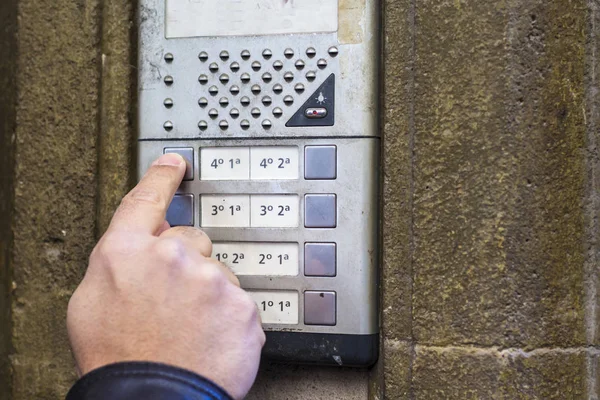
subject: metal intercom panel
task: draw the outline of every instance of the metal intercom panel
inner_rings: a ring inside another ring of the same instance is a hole
[[[274,360],[364,367],[376,361],[378,337],[378,186],[380,165],[378,119],[378,87],[379,9],[377,0],[139,0],[139,41],[138,168],[140,177],[157,157],[166,152],[179,152],[189,162],[185,178],[166,216],[171,225],[188,225],[202,228],[214,242],[213,256],[231,267],[259,308],[267,338],[264,355]]]

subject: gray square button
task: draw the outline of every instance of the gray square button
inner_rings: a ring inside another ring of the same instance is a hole
[[[336,205],[336,195],[332,194],[307,194],[305,197],[305,228],[335,228],[337,224]]]
[[[166,218],[171,226],[193,226],[194,222],[194,196],[191,194],[183,194],[181,195],[175,195],[167,211]]]
[[[180,155],[185,159],[186,163],[186,171],[183,180],[187,181],[194,179],[194,152],[193,148],[164,148],[164,154],[171,153],[176,153]]]
[[[313,325],[336,326],[336,293],[327,291],[306,291],[304,294],[304,323],[307,325]]]
[[[305,146],[305,179],[309,180],[324,179],[322,180],[332,179],[336,179],[337,169],[337,151],[336,146]]]
[[[336,243],[305,243],[304,272],[306,276],[333,277],[336,276]]]

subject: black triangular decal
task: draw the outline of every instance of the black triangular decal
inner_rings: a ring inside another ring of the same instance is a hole
[[[335,74],[331,74],[323,83],[295,113],[286,124],[286,127],[324,126],[333,126],[335,121]]]

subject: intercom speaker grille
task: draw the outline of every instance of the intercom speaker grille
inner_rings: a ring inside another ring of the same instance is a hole
[[[196,88],[191,89],[197,94],[196,105],[181,105],[188,109],[193,106],[194,113],[199,116],[197,129],[201,131],[226,131],[230,129],[259,129],[268,130],[278,121],[284,122],[296,113],[297,109],[303,104],[307,95],[315,91],[330,74],[329,68],[337,62],[338,48],[333,46],[328,48],[318,49],[311,47],[296,51],[290,47],[280,49],[266,48],[259,51],[244,49],[199,50],[195,64],[198,70]],[[176,63],[181,56],[171,52],[165,52],[164,61],[167,65]],[[166,108],[172,108],[174,104],[173,99],[166,97],[163,103]],[[165,121],[164,129],[168,131],[173,129],[174,121]],[[166,86],[173,85],[174,76],[169,76],[165,81]]]

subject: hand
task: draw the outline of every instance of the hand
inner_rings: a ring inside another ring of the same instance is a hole
[[[155,161],[139,184],[123,199],[107,231],[92,253],[85,277],[71,298],[68,309],[67,324],[72,348],[81,374],[111,363],[127,361],[146,361],[166,363],[193,371],[217,383],[236,399],[244,398],[253,383],[258,369],[261,349],[265,341],[257,308],[251,298],[239,286],[239,281],[226,266],[210,258],[213,243],[202,231],[189,227],[171,228],[165,220],[166,211],[185,173],[185,161],[178,154],[168,154]]]

